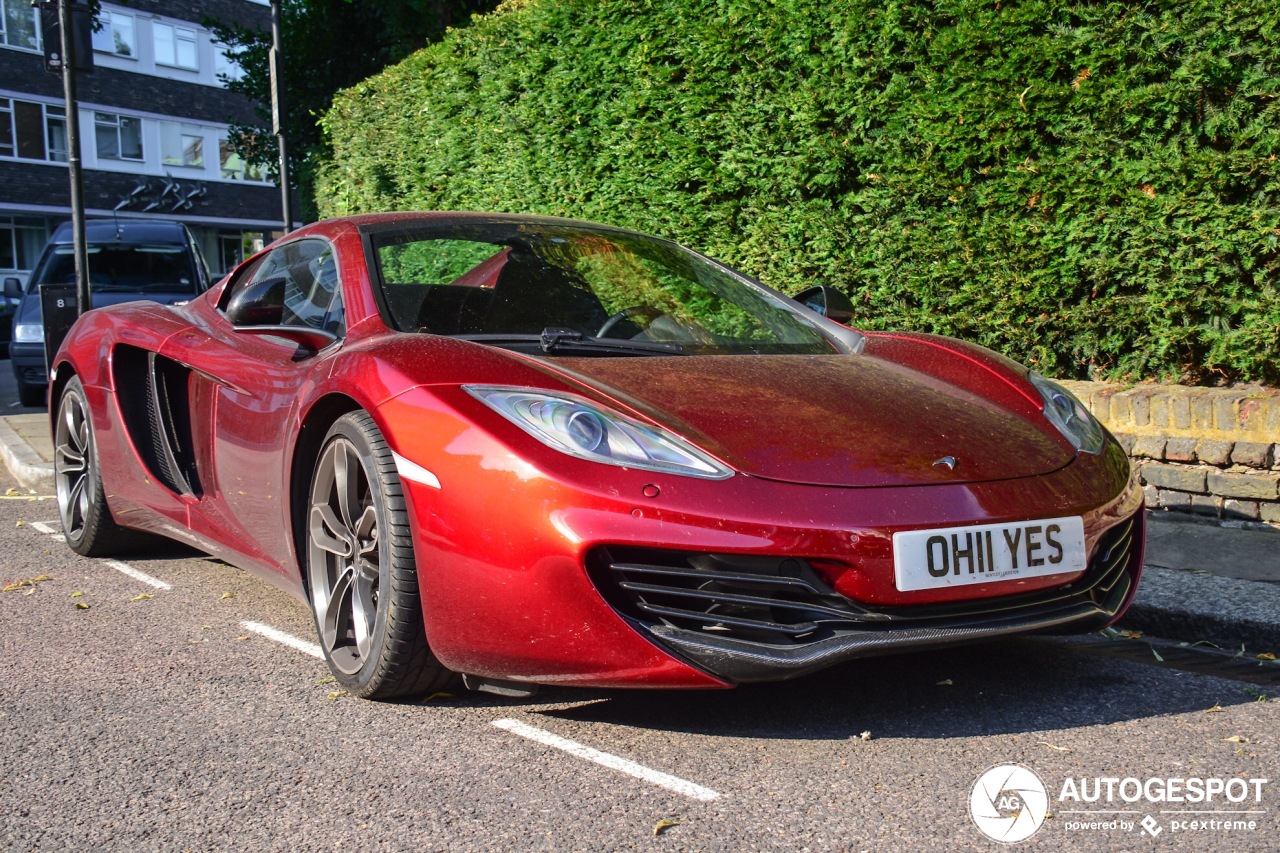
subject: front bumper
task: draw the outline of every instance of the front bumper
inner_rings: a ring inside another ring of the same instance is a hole
[[[1116,619],[1132,598],[1142,566],[1145,514],[1141,508],[1097,539],[1087,570],[1076,581],[1047,589],[971,601],[929,605],[877,607],[854,601],[837,594],[806,560],[753,558],[680,552],[599,548],[587,558],[592,579],[606,599],[639,631],[719,678],[734,682],[771,681],[803,675],[854,658],[1034,632],[1078,632],[1101,629]]]
[[[9,346],[9,356],[15,377],[20,383],[30,386],[36,386],[47,385],[48,380],[43,343],[25,343],[11,342]]]
[[[424,482],[405,481],[428,637],[436,657],[449,669],[495,679],[598,686],[710,687],[795,677],[850,658],[1036,631],[1072,632],[1099,629],[1122,614],[1136,589],[1144,541],[1142,494],[1119,447],[1113,443],[1098,457],[1083,455],[1060,471],[1018,480],[877,488],[833,488],[776,482],[743,475],[715,482],[604,466],[565,456],[517,435],[481,430],[438,400],[409,395],[386,402],[376,413],[390,445],[402,457],[431,470]],[[1090,567],[1080,573],[902,593],[894,585],[892,535],[899,530],[1070,516],[1082,517]],[[767,601],[750,600],[750,584],[768,589]],[[687,573],[671,593],[672,568]]]

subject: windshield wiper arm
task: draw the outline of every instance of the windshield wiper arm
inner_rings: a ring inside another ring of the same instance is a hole
[[[531,343],[539,345],[542,351],[547,354],[571,352],[580,352],[584,354],[629,356],[644,355],[684,355],[684,349],[677,344],[619,339],[601,339],[592,337],[572,329],[560,327],[549,327],[544,329],[540,335],[491,333],[487,334],[466,334],[453,336],[464,340],[501,346],[505,343]]]
[[[565,351],[578,350],[603,354],[683,354],[683,348],[674,344],[625,340],[605,340],[585,335],[577,330],[559,327],[548,327],[543,330],[540,336],[540,345],[543,352],[548,354]]]

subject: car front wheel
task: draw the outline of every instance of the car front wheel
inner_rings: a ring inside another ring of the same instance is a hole
[[[440,689],[454,678],[432,655],[426,640],[407,508],[391,451],[368,413],[355,411],[339,419],[328,432],[312,476],[307,512],[307,574],[310,597],[323,653],[337,681],[353,695],[376,699],[387,699]]]

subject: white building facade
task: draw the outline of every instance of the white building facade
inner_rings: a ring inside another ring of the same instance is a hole
[[[87,217],[171,219],[184,222],[197,237],[214,272],[225,271],[280,232],[280,192],[260,170],[246,165],[228,146],[228,130],[233,123],[252,123],[256,117],[251,102],[226,90],[223,79],[238,73],[202,20],[209,17],[267,30],[271,17],[266,3],[252,0],[122,0],[103,3],[93,44],[95,70],[78,77],[79,122]],[[65,110],[60,76],[45,71],[39,14],[27,0],[0,0],[3,11],[0,22],[0,276],[25,279],[53,228],[70,217]]]

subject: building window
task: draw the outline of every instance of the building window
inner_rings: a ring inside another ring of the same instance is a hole
[[[237,234],[231,233],[224,233],[219,235],[219,248],[223,272],[230,272],[247,258],[261,251],[269,241],[263,232],[244,231]]]
[[[92,34],[93,49],[129,58],[137,58],[134,31],[134,16],[108,10],[104,10],[98,19],[102,29]]]
[[[48,231],[43,220],[34,218],[20,217],[0,217],[0,269],[6,272],[27,271],[32,268],[47,239]]]
[[[60,107],[31,102],[0,98],[0,156],[32,160],[67,162],[67,152],[64,109]]]
[[[153,27],[156,63],[190,69],[198,69],[197,48],[197,35],[194,29],[180,27],[154,22]]]
[[[214,53],[214,66],[215,76],[224,86],[228,83],[240,80],[244,75],[243,69],[237,60],[228,54],[227,46],[215,41],[212,45]]]
[[[67,141],[65,111],[64,107],[44,106],[48,159],[57,162],[68,162],[68,145]]]
[[[95,112],[95,138],[98,157],[102,159],[133,160],[143,160],[143,152],[140,119],[112,114]]]
[[[0,42],[6,46],[34,50],[40,50],[41,46],[36,18],[37,10],[33,9],[29,0],[0,0],[3,6],[3,13],[0,17]]]
[[[233,148],[228,139],[222,137],[219,141],[219,152],[221,175],[223,179],[232,180],[241,180],[261,182],[266,180],[262,167],[258,165],[247,163]]]
[[[199,168],[204,168],[204,156],[203,152],[204,140],[201,129],[170,122],[162,122],[160,126],[161,140],[161,156],[163,164]]]

